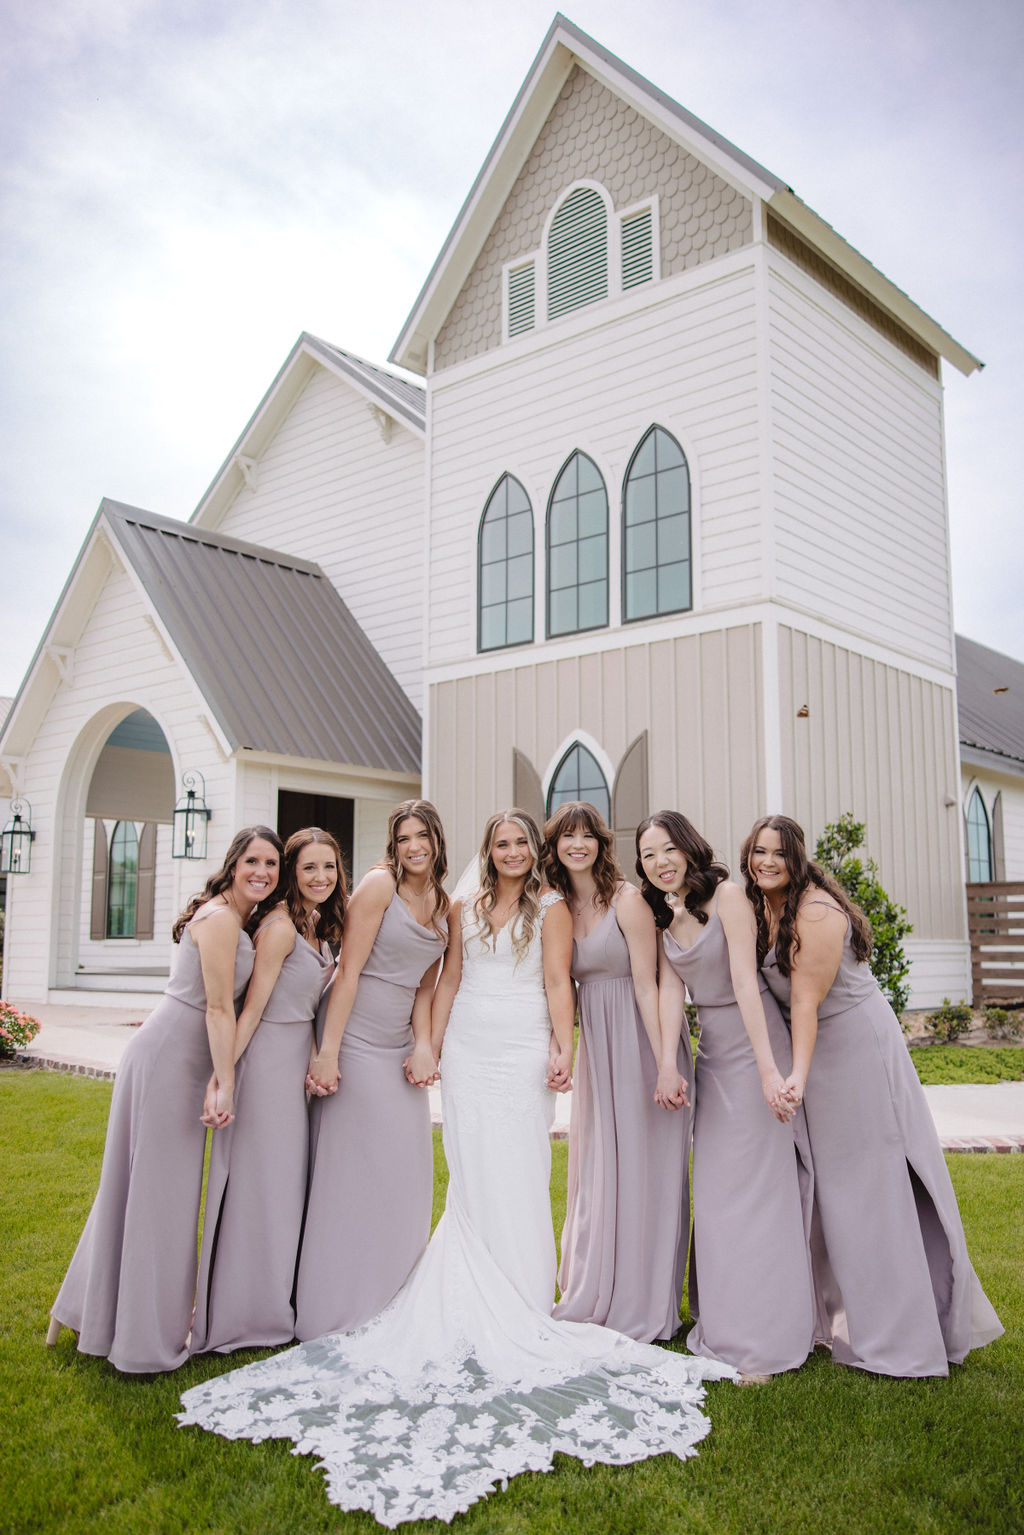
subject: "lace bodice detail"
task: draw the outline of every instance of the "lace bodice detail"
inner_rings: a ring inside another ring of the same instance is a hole
[[[557,891],[545,891],[540,898],[540,912],[531,941],[524,955],[517,955],[512,939],[513,924],[518,921],[518,917],[511,919],[493,937],[479,929],[472,898],[465,900],[462,911],[463,962],[462,989],[472,991],[485,989],[489,995],[514,993],[519,997],[530,991],[543,995],[543,967],[542,936],[543,922],[547,911],[563,899]]]

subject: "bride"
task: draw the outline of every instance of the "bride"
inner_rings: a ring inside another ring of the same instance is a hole
[[[702,1378],[732,1378],[729,1367],[642,1344],[597,1325],[553,1321],[555,1251],[549,1201],[551,1090],[569,1087],[572,1048],[571,920],[560,895],[541,888],[538,827],[524,811],[508,809],[489,818],[480,850],[480,891],[450,908],[448,950],[433,1003],[431,1049],[421,1046],[406,1062],[409,1078],[422,1085],[434,1077],[443,1040],[443,1140],[450,1173],[446,1209],[427,1248],[398,1296],[380,1315],[353,1333],[331,1334],[185,1391],[180,1419],[232,1438],[291,1438],[297,1452],[317,1455],[332,1502],[345,1509],[365,1509],[389,1528],[409,1519],[452,1518],[514,1474],[550,1469],[556,1451],[585,1463],[625,1464],[668,1451],[686,1459],[711,1426],[701,1412]]]

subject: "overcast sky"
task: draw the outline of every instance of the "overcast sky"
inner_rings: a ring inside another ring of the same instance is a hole
[[[0,693],[14,694],[102,496],[171,516],[187,519],[302,329],[383,363],[554,15],[551,0],[357,0],[0,0]],[[1007,0],[573,0],[570,19],[776,174],[987,366],[967,380],[944,364],[956,623],[961,633],[1024,659],[1021,508],[1024,452],[1021,369],[1024,98],[1024,5]]]

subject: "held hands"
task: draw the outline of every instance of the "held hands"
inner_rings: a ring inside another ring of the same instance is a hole
[[[668,1110],[677,1110],[682,1107],[689,1106],[687,1083],[678,1070],[677,1065],[673,1062],[660,1068],[654,1096],[655,1103]]]
[[[799,1108],[803,1101],[805,1086],[805,1080],[799,1072],[792,1072],[785,1082],[784,1087],[784,1095],[787,1101],[792,1107],[794,1113]]]
[[[339,1078],[338,1060],[336,1056],[332,1058],[320,1055],[314,1048],[305,1081],[306,1091],[313,1096],[322,1097],[333,1095],[337,1091]]]
[[[415,1045],[411,1053],[402,1064],[407,1081],[416,1087],[428,1087],[438,1081],[440,1076],[437,1062],[429,1045],[422,1041]]]
[[[215,1075],[212,1075],[207,1085],[200,1122],[209,1128],[216,1129],[224,1128],[233,1121],[233,1088],[224,1088],[219,1085]]]
[[[773,1115],[782,1123],[787,1123],[794,1117],[802,1097],[802,1089],[795,1099],[791,1096],[789,1082],[783,1079],[775,1065],[762,1076],[762,1088],[765,1100]]]
[[[572,1087],[572,1047],[559,1048],[556,1041],[552,1039],[549,1051],[549,1059],[548,1070],[545,1084],[548,1089],[561,1093],[567,1092]]]

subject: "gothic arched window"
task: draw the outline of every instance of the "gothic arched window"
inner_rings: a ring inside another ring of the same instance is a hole
[[[638,445],[626,473],[623,495],[623,619],[627,621],[689,609],[692,605],[690,483],[687,461],[677,441],[661,427],[652,426]]]
[[[565,801],[578,800],[594,805],[606,821],[610,823],[610,794],[603,772],[592,753],[578,741],[570,747],[562,758],[552,779],[548,795],[547,812],[549,816]]]

